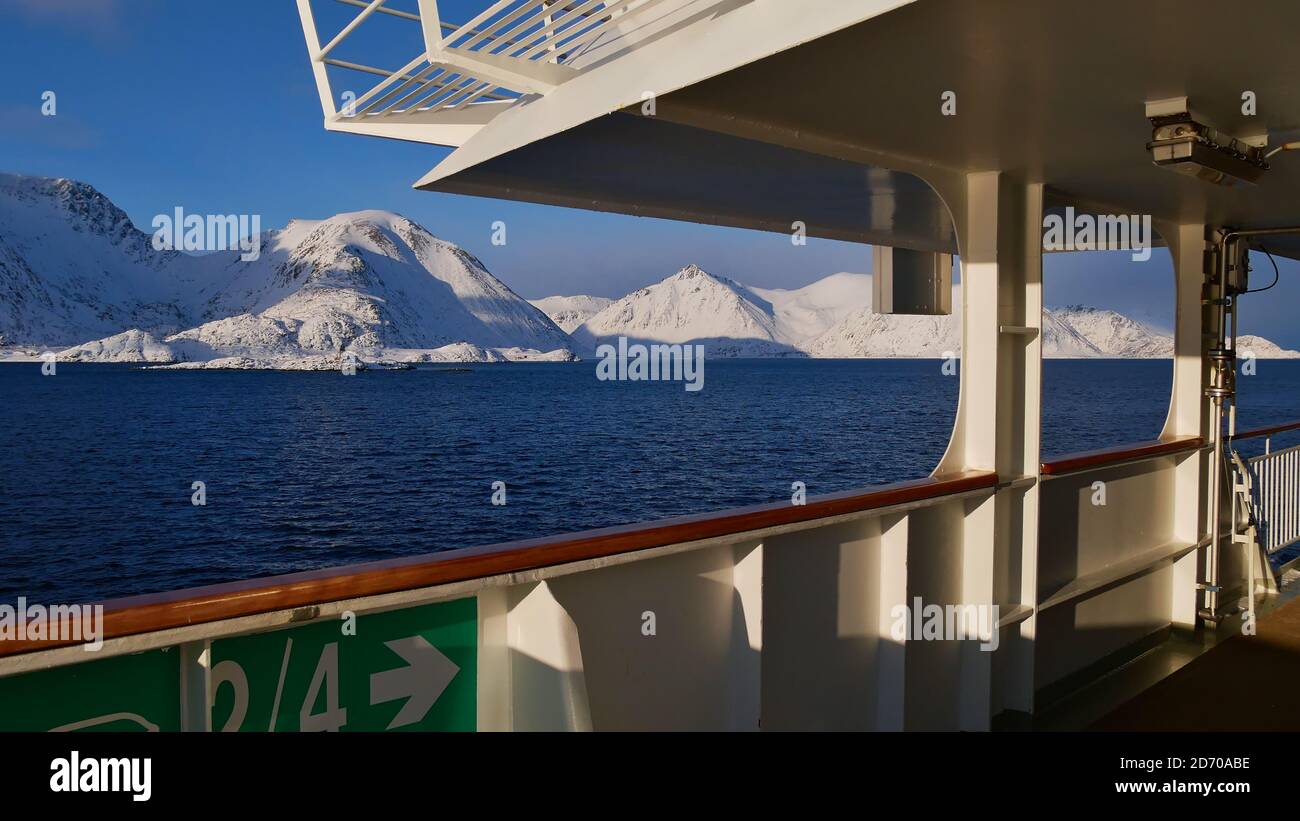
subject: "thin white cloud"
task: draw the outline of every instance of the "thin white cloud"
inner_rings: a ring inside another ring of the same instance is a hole
[[[66,149],[80,150],[94,147],[99,141],[99,134],[71,115],[65,114],[49,117],[42,116],[40,100],[25,106],[0,106],[0,143],[10,141]]]
[[[119,32],[124,3],[120,0],[0,0],[0,9],[12,10],[29,21],[42,24],[55,24],[71,29],[89,32],[100,38],[111,38]]]
[[[120,8],[118,0],[8,0],[8,4],[16,5],[18,9],[32,16],[43,16],[50,17],[70,14],[93,15],[101,18],[114,16]]]

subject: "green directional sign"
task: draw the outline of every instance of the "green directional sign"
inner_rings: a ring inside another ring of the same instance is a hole
[[[0,731],[178,731],[180,727],[180,652],[177,647],[114,657],[0,678]],[[94,653],[87,652],[86,657],[94,659]]]
[[[354,620],[329,618],[299,627],[212,641],[210,657],[213,699],[212,730],[269,731],[363,731],[408,730],[474,731],[477,725],[477,609],[474,597],[454,601],[359,616]]]

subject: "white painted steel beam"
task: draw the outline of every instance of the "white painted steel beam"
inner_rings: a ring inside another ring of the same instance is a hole
[[[1184,225],[1161,223],[1156,226],[1169,248],[1174,268],[1175,306],[1175,330],[1173,374],[1169,413],[1159,438],[1168,439],[1184,436],[1198,436],[1210,441],[1212,406],[1203,393],[1209,376],[1208,363],[1204,356],[1209,319],[1208,309],[1201,304],[1206,280],[1205,259],[1207,226],[1195,223]],[[1174,537],[1184,544],[1198,544],[1210,530],[1208,517],[1209,465],[1210,454],[1202,450],[1179,462],[1175,482]],[[1181,631],[1192,631],[1196,628],[1200,596],[1198,586],[1205,557],[1206,544],[1175,559],[1172,574],[1171,624]]]
[[[370,16],[381,7],[385,0],[373,0],[341,30],[341,31],[324,46],[316,52],[315,59],[320,60],[327,56],[350,34]]]
[[[308,52],[324,118],[328,121],[338,112],[332,96],[326,67],[319,56],[321,49],[310,0],[296,0]]]

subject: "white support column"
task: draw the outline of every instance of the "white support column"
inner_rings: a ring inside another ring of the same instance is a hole
[[[764,549],[762,543],[738,545],[734,546],[734,566],[732,572],[732,585],[740,607],[740,616],[743,620],[744,643],[733,655],[728,667],[729,694],[728,703],[731,714],[727,725],[730,730],[753,731],[761,730],[761,694],[763,635],[763,559]]]
[[[507,626],[510,656],[512,705],[511,726],[513,730],[536,731],[590,731],[592,726],[582,654],[577,628],[569,614],[557,599],[546,580],[532,584],[511,588]]]
[[[1034,657],[1037,623],[1040,482],[1041,478],[1042,356],[1043,279],[1042,254],[1043,186],[1034,184],[1017,193],[1024,207],[1014,217],[1020,235],[1013,239],[1018,249],[1018,266],[1004,273],[1002,307],[1004,319],[1031,331],[1023,336],[1002,335],[1010,367],[1000,375],[1000,389],[1010,402],[1001,422],[1005,427],[1004,446],[997,469],[1004,478],[1023,477],[1032,480],[1022,487],[1011,487],[998,495],[998,522],[1006,521],[1007,576],[995,576],[994,599],[1004,610],[1016,603],[1036,610],[1011,630],[999,647],[1012,674],[1005,678],[1005,691],[995,694],[992,710],[995,715],[1005,708],[1032,715],[1035,689]]]
[[[964,193],[966,221],[959,232],[962,296],[962,348],[958,415],[954,437],[944,461],[945,468],[995,470],[998,432],[999,295],[998,235],[1001,174],[994,172],[967,175]]]
[[[1187,436],[1210,437],[1210,404],[1203,394],[1208,371],[1204,354],[1207,311],[1202,304],[1205,275],[1206,226],[1199,224],[1180,225],[1164,224],[1157,227],[1169,247],[1174,268],[1176,296],[1175,351],[1170,408],[1161,439]],[[1189,544],[1195,543],[1209,531],[1208,508],[1208,458],[1203,454],[1192,454],[1183,459],[1176,469],[1174,485],[1174,538]],[[1176,629],[1195,630],[1200,597],[1197,586],[1204,550],[1196,550],[1175,561],[1172,574],[1171,623]]]
[[[906,513],[882,519],[877,571],[879,580],[878,613],[878,642],[875,657],[876,685],[876,705],[875,730],[899,731],[904,730],[906,678],[906,637],[899,639],[894,635],[897,607],[907,607],[907,578],[909,518]]]
[[[509,634],[509,591],[503,587],[489,587],[479,592],[476,597],[478,615],[477,698],[477,729],[481,732],[508,731],[512,729],[512,685]]]
[[[996,498],[970,500],[965,506],[961,577],[961,604],[988,608],[994,604],[995,557],[987,535],[994,532]],[[992,653],[981,649],[981,641],[966,637],[960,644],[960,685],[958,691],[958,707],[959,729],[963,731],[986,731],[990,729],[992,698]]]
[[[1169,248],[1173,263],[1176,289],[1175,352],[1172,396],[1168,415],[1161,438],[1181,436],[1209,436],[1209,403],[1204,396],[1207,368],[1203,355],[1205,347],[1205,308],[1201,303],[1206,276],[1204,256],[1207,244],[1205,237],[1206,227],[1200,224],[1182,225],[1162,224],[1157,227]]]
[[[984,608],[994,606],[995,559],[992,542],[986,537],[995,531],[996,497],[968,501],[965,506],[962,560],[961,603]],[[959,730],[984,732],[990,729],[993,681],[992,670],[992,651],[983,650],[980,640],[968,638],[961,641],[959,703]]]
[[[1042,279],[1041,253],[1043,185],[1016,183],[997,171],[967,174],[964,188],[940,190],[956,215],[961,262],[963,343],[958,413],[952,440],[938,471],[994,470],[1005,485],[990,504],[969,506],[961,534],[963,562],[961,585],[963,604],[997,605],[1004,611],[1017,606],[1037,606],[1038,482],[1040,467]],[[963,728],[987,728],[990,714],[1007,708],[1031,714],[1034,688],[1033,651],[1036,617],[1033,613],[1013,628],[1014,640],[999,644],[1000,665],[1010,670],[995,683],[992,660],[963,657],[961,721]]]

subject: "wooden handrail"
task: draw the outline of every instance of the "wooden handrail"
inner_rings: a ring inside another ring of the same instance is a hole
[[[1239,433],[1232,437],[1233,441],[1272,435],[1294,430],[1300,430],[1300,420],[1293,421],[1274,426],[1255,429]]]
[[[497,544],[118,599],[104,602],[103,639],[120,637],[348,599],[386,594],[522,571],[676,544],[751,532],[767,528],[882,508],[997,487],[995,472],[971,471],[808,498],[807,504],[771,503],[716,512],[529,540]],[[77,643],[72,641],[10,641],[0,641],[0,657]]]
[[[1124,445],[1104,449],[1068,454],[1054,458],[1041,464],[1041,473],[1045,476],[1056,476],[1105,466],[1123,462],[1196,450],[1206,445],[1204,438],[1197,436],[1189,436],[1164,441],[1133,445]]]

